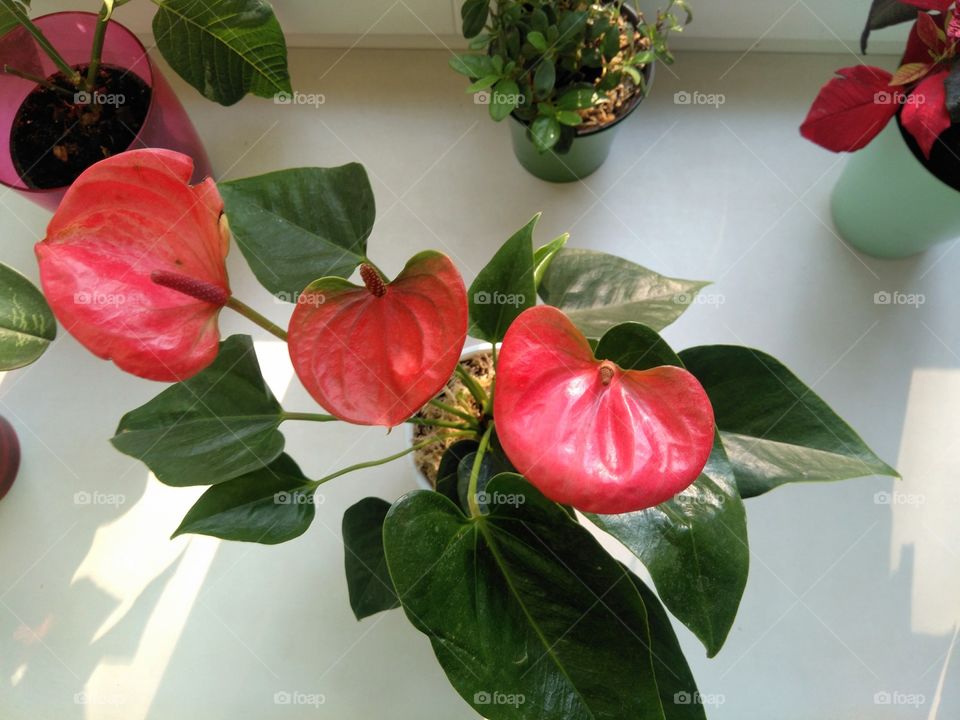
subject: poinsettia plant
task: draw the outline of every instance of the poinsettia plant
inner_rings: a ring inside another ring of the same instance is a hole
[[[960,22],[954,0],[874,0],[861,41],[861,49],[865,53],[870,31],[909,21],[913,23],[899,67],[893,74],[881,68],[862,64],[837,70],[837,76],[824,85],[814,102],[801,128],[804,137],[834,152],[859,150],[871,142],[892,118],[896,118],[914,152],[939,177],[957,186],[960,182],[960,140],[955,132],[948,132],[960,119],[960,73],[957,62]]]
[[[420,252],[392,279],[371,260],[368,242],[374,224],[375,202],[363,167],[303,168],[192,188],[190,159],[165,151],[132,151],[92,166],[70,190],[37,249],[44,292],[65,328],[94,353],[141,377],[177,382],[122,418],[113,445],[141,461],[165,484],[209,486],[175,531],[271,545],[304,534],[317,513],[312,498],[320,486],[350,472],[386,463],[442,442],[434,490],[414,490],[397,499],[359,498],[342,519],[350,604],[359,619],[400,606],[429,642],[455,690],[483,716],[496,719],[705,718],[704,707],[668,616],[668,610],[716,655],[731,629],[746,584],[749,556],[744,501],[786,483],[894,474],[831,409],[780,362],[761,351],[735,346],[699,346],[676,354],[658,333],[682,314],[704,283],[666,277],[605,252],[566,248],[566,235],[536,248],[536,217],[509,238],[467,288],[453,262],[438,251]],[[283,422],[428,426],[433,434],[394,454],[310,479],[284,451]],[[297,376],[322,409],[283,408],[264,381],[250,336],[218,337],[217,316],[224,307],[234,309],[287,343]],[[236,243],[263,286],[292,305],[288,328],[282,329],[233,296],[223,262],[231,241]],[[458,361],[468,333],[488,344],[493,375],[484,386]],[[600,530],[610,534],[647,567],[657,593],[595,539]],[[462,405],[441,393],[454,376],[463,380]]]

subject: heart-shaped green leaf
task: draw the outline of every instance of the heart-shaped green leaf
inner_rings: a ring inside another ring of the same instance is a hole
[[[651,654],[651,631],[643,600],[622,569],[584,528],[517,475],[499,475],[487,485],[488,514],[469,520],[451,501],[437,493],[421,491],[406,495],[391,508],[384,525],[384,543],[391,576],[409,620],[430,638],[435,653],[453,686],[479,713],[491,720],[620,720],[627,718],[666,720]]]
[[[292,92],[287,65],[287,52],[283,32],[269,3],[262,0],[219,0],[215,2],[198,2],[194,0],[152,0],[159,8],[153,20],[153,33],[160,51],[173,69],[184,79],[209,99],[224,105],[233,105],[249,92],[267,98]]]
[[[569,233],[564,233],[553,240],[549,243],[535,250],[534,255],[534,277],[535,287],[539,286],[546,271],[555,256],[565,245],[569,238]]]
[[[634,263],[606,253],[582,249],[564,249],[556,255],[539,288],[540,296],[546,303],[561,308],[588,337],[599,337],[612,326],[624,322],[633,321],[642,323],[658,331],[675,321],[689,306],[696,293],[708,283],[666,277]]]
[[[146,404],[128,413],[121,419],[116,435],[111,441],[118,450],[141,460],[151,469],[160,481],[173,486],[208,485],[227,481],[268,465],[282,453],[284,439],[278,428],[282,418],[282,409],[263,380],[251,338],[245,335],[235,335],[222,342],[217,358],[208,368],[186,381],[172,385]]]
[[[211,486],[190,509],[173,537],[187,533],[207,535],[227,540],[274,544],[285,542],[300,536],[307,530],[315,516],[314,492],[315,486],[303,475],[295,462],[287,454],[283,454],[271,464],[226,482]]]
[[[400,603],[397,597],[388,571],[384,551],[382,530],[384,521],[391,504],[378,498],[368,497],[356,503],[345,511],[342,522],[342,533],[345,552],[345,569],[351,608],[358,620],[388,610],[399,607]]]
[[[718,345],[692,348],[679,353],[683,363],[698,378],[710,397],[721,437],[735,475],[740,494],[744,498],[759,495],[785,483],[804,481],[833,481],[873,475],[900,477],[897,472],[875,455],[854,430],[808,387],[776,359],[760,351],[743,347]]]
[[[469,334],[474,337],[492,342],[501,340],[512,322],[524,310],[536,304],[535,269],[532,238],[535,226],[540,217],[539,213],[506,241],[488,263],[478,274],[468,291],[470,322]]]
[[[57,328],[55,319],[41,291],[22,275],[5,264],[0,263],[0,371],[12,370],[29,364],[38,358],[55,338]]]
[[[219,184],[230,226],[239,247],[260,283],[277,296],[289,302],[296,302],[301,291],[316,278],[328,276],[349,277],[366,256],[366,243],[375,221],[375,200],[363,165],[351,163],[340,167],[291,169]]]

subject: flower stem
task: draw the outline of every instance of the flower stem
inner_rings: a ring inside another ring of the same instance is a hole
[[[288,412],[284,411],[281,416],[281,421],[294,420],[320,422],[330,422],[339,421],[339,418],[332,415],[326,414],[299,412]]]
[[[287,341],[287,332],[269,320],[261,314],[235,297],[231,296],[226,305],[246,318],[285,342]]]
[[[96,85],[96,80],[100,67],[105,35],[112,11],[111,7],[104,3],[100,11],[96,27],[94,32],[92,49],[86,77],[85,88],[88,93],[92,93]]]
[[[3,73],[27,80],[45,88],[59,93],[69,98],[73,101],[75,94],[66,89],[55,84],[45,78],[23,71],[19,70],[8,65],[3,65]]]
[[[456,374],[474,397],[482,408],[487,405],[488,398],[486,393],[476,380],[462,365],[458,363],[455,369]]]
[[[480,470],[483,458],[487,450],[494,425],[492,420],[487,427],[482,437],[477,451],[474,460],[469,479],[468,490],[468,504],[471,517],[479,517],[481,512],[477,498],[477,487]]]
[[[410,424],[444,428],[448,428],[467,431],[475,430],[476,428],[459,423],[434,419],[413,417],[404,422]]]
[[[0,0],[0,6],[10,12],[21,26],[33,37],[37,44],[72,83],[78,86],[81,79],[80,73],[73,69],[50,42],[36,24],[32,22],[19,4],[13,0]]]
[[[479,426],[478,419],[465,411],[443,402],[435,398],[429,404],[449,414],[459,417],[475,428]]]
[[[354,471],[382,465],[393,461],[416,451],[432,443],[445,439],[445,436],[436,436],[416,444],[402,451],[380,459],[363,462],[342,469],[310,483],[311,487],[315,488],[322,484],[341,476]]]

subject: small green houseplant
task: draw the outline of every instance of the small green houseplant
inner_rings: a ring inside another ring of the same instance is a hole
[[[0,0],[0,136],[7,140],[0,156],[0,181],[52,209],[70,183],[92,163],[132,147],[165,147],[189,154],[195,159],[199,180],[211,171],[203,146],[180,103],[135,35],[113,20],[115,11],[130,0],[102,0],[98,13],[66,12],[30,18],[28,0]],[[284,36],[270,5],[263,0],[153,0],[158,9],[152,23],[158,49],[174,71],[209,99],[230,106],[249,92],[267,97],[290,92]]]
[[[655,61],[674,62],[666,42],[671,31],[679,31],[693,18],[685,0],[672,0],[653,22],[647,22],[641,13],[622,0],[592,2],[585,0],[496,0],[466,0],[462,6],[463,33],[477,53],[454,56],[450,61],[451,68],[472,80],[467,91],[475,94],[475,102],[488,105],[490,117],[499,122],[511,116],[511,129],[516,157],[532,174],[550,181],[569,181],[587,176],[602,164],[609,152],[615,126],[635,110],[649,89]]]
[[[36,248],[44,292],[60,322],[88,349],[134,375],[175,383],[121,419],[113,445],[144,462],[164,484],[208,487],[174,532],[269,544],[291,541],[306,531],[317,514],[316,489],[350,472],[384,464],[442,441],[435,490],[414,490],[398,499],[359,498],[343,517],[345,566],[352,607],[358,619],[399,607],[430,642],[453,687],[478,713],[495,720],[703,720],[706,710],[670,622],[668,610],[700,639],[711,657],[719,652],[732,626],[746,583],[749,561],[745,500],[787,483],[894,474],[832,410],[780,362],[761,351],[731,346],[701,346],[675,353],[657,332],[681,315],[704,283],[668,278],[610,254],[566,248],[566,235],[536,248],[534,218],[505,242],[467,288],[449,257],[421,251],[391,280],[369,259],[375,202],[363,167],[301,168],[231,182],[190,185],[191,161],[175,153],[145,150],[128,152],[94,165],[74,183]],[[434,434],[393,455],[357,464],[317,479],[306,477],[285,450],[282,423],[316,422],[319,441],[326,423],[428,426]],[[287,342],[297,377],[325,411],[283,408],[264,382],[250,336],[218,337],[217,316],[226,306]],[[263,286],[293,309],[285,330],[233,296],[223,259],[235,241]],[[494,376],[484,388],[458,362],[467,332],[490,344]],[[638,557],[650,571],[656,592],[602,548],[590,528],[604,529]],[[439,395],[455,374],[464,383],[463,403]],[[107,177],[113,185],[110,197],[98,191]],[[140,222],[123,221],[135,206]]]

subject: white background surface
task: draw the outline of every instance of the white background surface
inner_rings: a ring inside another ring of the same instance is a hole
[[[715,304],[694,307],[665,334],[674,347],[729,342],[761,347],[782,359],[857,428],[873,448],[905,473],[897,492],[920,495],[923,503],[877,504],[874,493],[893,489],[892,479],[866,479],[831,485],[786,487],[748,503],[752,569],[741,611],[725,649],[709,662],[689,632],[678,630],[704,695],[722,696],[724,703],[707,709],[711,720],[841,720],[960,717],[960,662],[947,668],[939,710],[934,699],[958,614],[960,531],[956,522],[960,377],[957,278],[960,254],[952,244],[898,263],[855,256],[831,231],[827,202],[843,160],[801,140],[796,129],[819,85],[850,56],[685,53],[671,72],[660,71],[652,97],[625,123],[611,160],[584,184],[550,185],[531,178],[514,162],[505,127],[492,123],[463,91],[465,83],[447,69],[445,52],[312,50],[292,52],[296,86],[327,96],[320,110],[248,99],[237,108],[222,110],[175,82],[208,146],[220,178],[235,178],[291,166],[364,162],[372,178],[379,212],[369,254],[392,274],[424,246],[445,250],[458,261],[468,282],[504,239],[542,209],[538,241],[570,230],[571,245],[615,252],[666,274],[716,281],[705,293]],[[403,462],[339,479],[328,486],[316,522],[303,537],[279,547],[261,547],[188,537],[167,539],[200,490],[166,488],[107,442],[122,414],[158,393],[162,386],[124,375],[63,336],[35,366],[2,378],[0,410],[19,429],[25,458],[20,478],[0,507],[0,716],[6,720],[218,720],[236,717],[455,720],[473,715],[447,684],[425,640],[397,611],[355,623],[347,604],[339,526],[343,509],[368,494],[393,499],[414,486],[412,470]],[[403,432],[292,423],[284,427],[289,449],[311,476],[403,448]],[[0,197],[1,259],[36,277],[32,245],[43,233],[48,214],[11,194]],[[292,374],[282,347],[238,317],[224,313],[222,331],[254,334],[269,383],[290,411],[314,407]],[[288,310],[259,289],[236,250],[228,262],[235,294],[285,324]],[[723,107],[676,106],[672,96],[679,90],[724,93]],[[327,702],[317,708],[276,706],[275,692],[322,694]],[[924,294],[920,308],[873,304],[879,290]],[[875,705],[874,695],[885,692],[924,696],[921,705]],[[76,503],[77,492],[119,495],[118,505]]]
[[[695,20],[676,41],[677,47],[730,50],[752,48],[775,51],[842,51],[847,47],[856,49],[871,0],[857,0],[841,3],[831,0],[691,0]],[[463,41],[458,39],[461,0],[364,0],[360,2],[344,2],[340,0],[273,0],[272,4],[293,46],[306,46],[361,43],[380,47],[403,46],[434,47]],[[139,0],[117,9],[116,19],[143,34],[148,33],[156,7],[146,0]],[[35,12],[86,9],[94,11],[100,6],[97,0],[35,0]],[[892,48],[885,41],[906,36],[903,28],[880,31],[876,35],[875,51]],[[661,0],[640,0],[638,4],[652,19],[656,9],[667,4]]]

